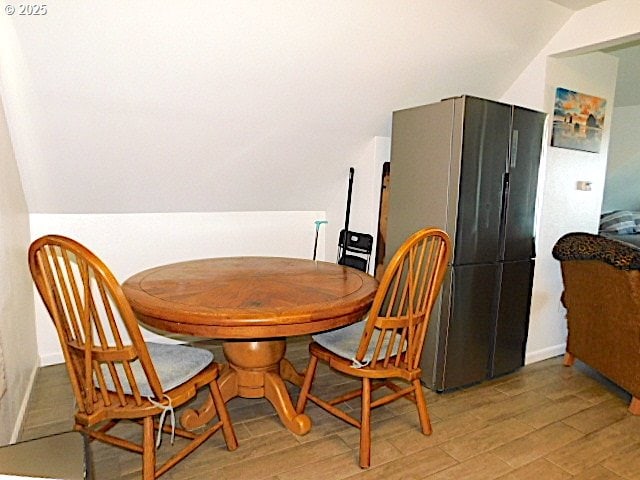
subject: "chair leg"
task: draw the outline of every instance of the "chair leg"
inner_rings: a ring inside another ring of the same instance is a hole
[[[315,374],[318,362],[318,358],[312,355],[311,354],[310,360],[308,366],[306,370],[305,376],[301,390],[299,396],[296,407],[296,413],[300,414],[304,412],[306,406],[307,400],[307,396],[310,390]]]
[[[215,380],[209,384],[214,405],[219,418],[222,423],[223,434],[228,450],[232,451],[238,448],[238,444],[234,429],[219,388],[217,380]]]
[[[142,468],[143,480],[155,480],[155,467],[156,457],[154,427],[154,418],[151,416],[146,416],[143,421],[143,463]]]
[[[573,365],[575,361],[575,356],[572,354],[568,352],[565,352],[563,361],[563,365],[568,367]]]
[[[637,397],[632,397],[628,410],[631,414],[636,415],[640,415],[640,399]]]
[[[371,434],[371,380],[368,378],[363,378],[361,413],[360,442],[360,449],[359,453],[360,459],[360,468],[367,468],[370,466]]]
[[[423,434],[428,435],[432,434],[432,429],[430,419],[426,402],[420,381],[417,379],[412,381],[414,388],[414,392],[418,413]]]

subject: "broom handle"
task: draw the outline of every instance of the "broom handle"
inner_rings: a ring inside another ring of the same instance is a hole
[[[345,220],[345,224],[343,238],[343,258],[346,257],[347,244],[348,238],[348,233],[350,213],[352,192],[353,183],[354,175],[354,169],[355,168],[351,167],[349,173],[348,191],[347,200]]]

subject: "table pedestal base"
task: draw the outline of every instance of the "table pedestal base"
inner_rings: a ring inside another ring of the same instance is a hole
[[[301,387],[304,377],[298,373],[290,362],[284,358],[286,347],[286,340],[263,340],[259,341],[224,341],[223,350],[229,364],[224,369],[218,381],[224,402],[238,396],[245,398],[267,398],[274,407],[284,425],[295,434],[302,435],[310,431],[311,421],[306,414],[297,414],[285,385],[284,379]],[[181,419],[181,424],[188,429],[196,428],[210,421],[216,413],[212,402],[209,398],[199,410],[186,410]]]

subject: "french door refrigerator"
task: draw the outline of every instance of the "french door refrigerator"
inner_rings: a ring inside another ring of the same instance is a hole
[[[424,383],[432,389],[442,391],[474,383],[512,371],[523,365],[527,334],[535,253],[534,240],[535,204],[539,163],[546,114],[520,107],[469,96],[461,96],[436,103],[394,112],[393,117],[391,151],[387,263],[393,253],[410,234],[426,226],[436,226],[447,230],[454,243],[452,259],[439,300],[432,317],[422,362]]]

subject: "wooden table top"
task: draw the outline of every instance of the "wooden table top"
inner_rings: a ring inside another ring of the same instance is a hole
[[[161,266],[137,273],[123,283],[123,289],[134,311],[144,324],[166,331],[215,338],[229,339],[268,338],[307,334],[339,327],[360,319],[369,310],[379,283],[371,276],[355,269],[331,263],[300,259],[273,257],[231,257],[194,260]]]

